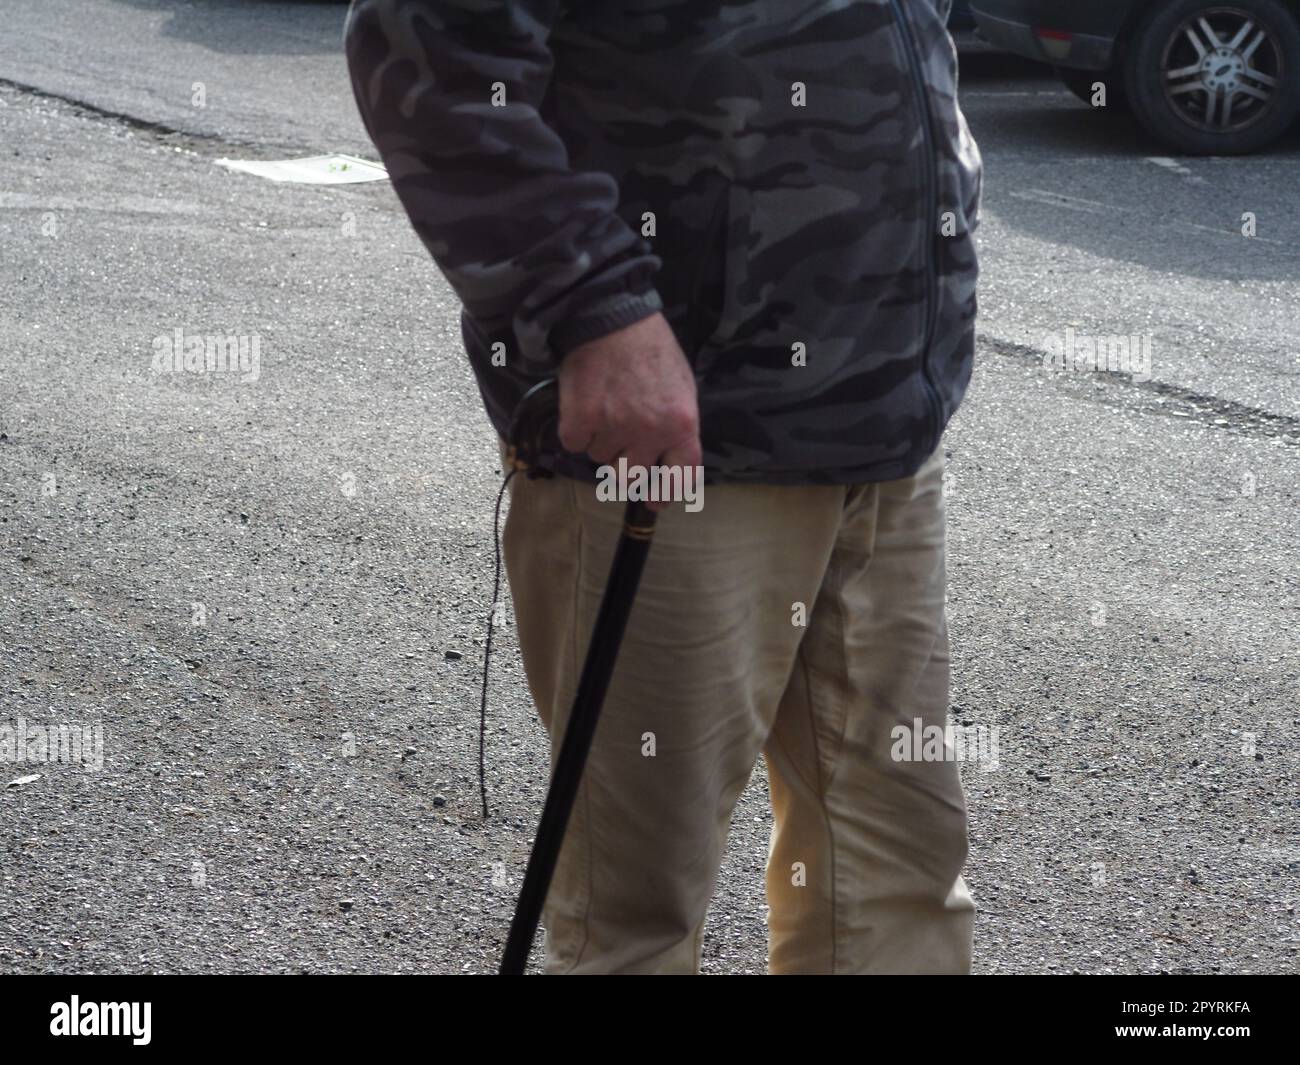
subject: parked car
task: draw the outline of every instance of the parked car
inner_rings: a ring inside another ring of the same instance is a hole
[[[1278,139],[1300,115],[1300,0],[971,0],[980,35],[1002,49],[1052,64],[1068,87],[1087,102],[1095,103],[1097,82],[1105,86],[1107,106],[1128,106],[1151,135],[1187,154],[1241,154],[1259,149]]]

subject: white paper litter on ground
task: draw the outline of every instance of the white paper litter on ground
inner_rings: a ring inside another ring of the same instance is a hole
[[[387,171],[382,165],[349,155],[334,154],[295,159],[270,161],[216,159],[217,165],[263,177],[271,180],[315,184],[330,184],[353,183],[388,179]]]

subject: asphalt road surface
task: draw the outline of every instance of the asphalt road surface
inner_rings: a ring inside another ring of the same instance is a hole
[[[342,5],[234,0],[9,0],[0,48],[0,728],[85,727],[103,765],[0,761],[0,972],[493,972],[545,790],[546,758],[508,623],[493,658],[490,702],[488,822],[477,808],[476,731],[499,459],[459,344],[455,299],[411,232],[387,183],[321,187],[275,183],[215,166],[216,157],[268,159],[335,150],[374,156],[355,113],[340,51]],[[997,739],[996,756],[966,764],[978,973],[1295,972],[1300,941],[1297,502],[1300,497],[1300,134],[1256,158],[1168,159],[1122,115],[1088,110],[1038,70],[1002,57],[973,54],[963,62],[963,102],[986,159],[980,340],[975,382],[947,437],[955,723]],[[763,869],[770,818],[761,765],[739,807],[705,940],[705,971],[759,973],[765,968]],[[256,338],[257,374],[154,374],[155,343],[177,331]],[[1065,338],[1136,337],[1144,372],[1088,372],[1043,365]]]

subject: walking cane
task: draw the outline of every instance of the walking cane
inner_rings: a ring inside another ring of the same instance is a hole
[[[581,779],[654,530],[655,513],[638,500],[627,504],[623,527],[599,610],[570,715],[552,777],[499,970],[500,975],[523,975]],[[550,378],[526,392],[515,413],[508,443],[508,458],[516,469],[530,470],[559,414],[555,380]]]

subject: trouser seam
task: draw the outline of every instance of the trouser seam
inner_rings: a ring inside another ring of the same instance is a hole
[[[796,652],[796,668],[803,678],[808,725],[812,742],[815,779],[810,783],[817,800],[827,839],[828,868],[826,872],[829,886],[830,916],[830,970],[832,974],[836,971],[838,939],[837,899],[838,901],[835,844],[835,837],[826,799],[829,789],[829,777],[824,783],[822,772],[821,745],[818,739],[814,688],[805,655],[805,640],[801,640]],[[776,729],[771,737],[784,753],[788,765],[797,772],[797,762]],[[824,585],[834,564],[832,560],[823,576]],[[836,597],[837,611],[843,610],[838,597]]]
[[[838,744],[841,750],[828,752],[835,757],[835,762],[829,766],[824,784],[821,779],[822,771],[821,745],[816,732],[814,719],[813,739],[819,784],[818,795],[827,837],[830,868],[828,872],[830,879],[831,949],[830,970],[832,975],[836,973],[838,966],[838,873],[837,869],[834,824],[829,810],[828,799],[833,780],[838,772],[844,734],[847,729],[848,707],[845,707],[839,731]],[[836,553],[833,548],[828,568],[833,578],[831,584],[834,594],[834,604],[843,683],[840,690],[848,690],[848,667],[845,634],[846,630],[843,591],[840,580],[842,568],[836,558]],[[810,715],[816,712],[811,682],[809,688]]]
[[[829,795],[841,767],[844,739],[847,732],[850,707],[845,706],[839,724],[836,748],[828,752],[835,760],[827,769],[825,780],[821,785],[822,768],[821,747],[813,719],[813,742],[819,782],[818,797],[827,836],[827,846],[830,866],[831,960],[830,970],[832,975],[838,971],[838,953],[839,937],[837,860],[834,821],[829,809]],[[832,685],[832,690],[844,693],[852,690],[847,639],[847,611],[845,603],[843,576],[837,545],[832,550],[823,583],[832,589],[841,682],[838,686]],[[876,508],[870,524],[872,541],[863,570],[857,576],[862,580],[872,567],[875,555],[875,539],[879,500],[878,489],[872,486],[867,489]],[[808,684],[810,716],[816,714],[812,686]]]
[[[571,599],[572,603],[570,633],[571,676],[580,678],[579,649],[579,609],[582,583],[584,526],[574,484],[566,479],[571,507],[576,513],[577,542],[575,546],[577,563],[574,568],[574,581]],[[589,786],[585,778],[580,785],[580,796],[585,828],[584,834],[586,847],[586,896],[581,925],[581,937],[569,973],[576,969],[588,944],[591,912],[594,892],[594,869],[592,841],[595,834],[591,823]],[[555,706],[552,713],[558,716],[560,708]],[[565,724],[566,732],[570,722],[566,717]]]

